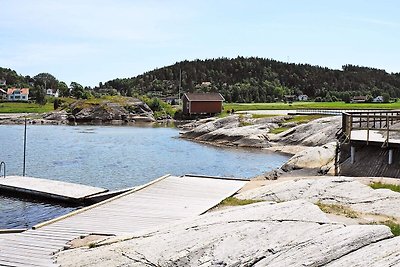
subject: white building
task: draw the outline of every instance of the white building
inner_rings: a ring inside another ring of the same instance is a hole
[[[0,79],[0,86],[6,86],[6,80],[4,79]]]
[[[55,97],[59,97],[59,90],[57,89],[52,89],[48,88],[50,89],[46,89],[46,95]]]
[[[308,96],[306,95],[299,95],[298,97],[298,101],[308,101]]]
[[[10,101],[28,101],[29,99],[29,88],[9,88],[7,91],[7,100]]]
[[[378,96],[374,98],[373,101],[375,103],[382,103],[383,101],[383,96]]]

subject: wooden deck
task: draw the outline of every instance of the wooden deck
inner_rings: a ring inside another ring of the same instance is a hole
[[[18,193],[24,196],[32,196],[65,201],[79,202],[84,199],[108,191],[107,189],[59,181],[39,178],[16,176],[7,176],[4,178],[0,178],[0,190],[7,191],[13,193]]]
[[[364,110],[356,112],[342,113],[342,131],[350,142],[364,145],[379,145],[383,147],[387,147],[391,146],[398,147],[400,146],[400,111],[393,110],[369,111]]]
[[[63,249],[70,240],[90,234],[119,235],[152,229],[152,228],[202,214],[210,209],[227,197],[232,195],[248,181],[227,179],[217,179],[209,177],[183,176],[185,177],[165,176],[145,185],[115,197],[56,219],[36,226],[32,229],[22,233],[0,236],[0,266],[56,266],[52,258],[53,254]]]

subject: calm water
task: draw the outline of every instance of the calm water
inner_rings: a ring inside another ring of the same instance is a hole
[[[231,148],[218,148],[189,141],[178,138],[178,130],[170,128],[134,127],[73,126],[28,126],[27,137],[27,144],[26,175],[36,177],[47,178],[84,184],[112,189],[120,189],[142,184],[168,173],[175,175],[181,175],[189,173],[196,174],[241,177],[251,177],[279,166],[287,160],[287,156],[255,150],[250,150]],[[34,224],[66,213],[73,209],[56,205],[37,202],[19,200],[8,197],[0,196],[0,228],[28,227]],[[7,175],[22,175],[23,149],[23,126],[10,126],[0,125],[0,161],[7,162]]]

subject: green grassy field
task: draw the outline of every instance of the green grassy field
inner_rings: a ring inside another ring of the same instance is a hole
[[[229,110],[234,109],[235,111],[254,110],[264,110],[301,109],[400,109],[400,102],[388,103],[356,103],[334,102],[295,102],[291,104],[281,102],[279,103],[224,103],[224,110]]]
[[[48,112],[53,110],[53,103],[48,103],[45,105],[41,105],[33,103],[12,102],[0,102],[0,113],[41,113]]]

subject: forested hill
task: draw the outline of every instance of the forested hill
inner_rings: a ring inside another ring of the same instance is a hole
[[[287,94],[305,94],[311,97],[320,97],[328,101],[335,98],[342,99],[345,92],[355,95],[369,95],[376,96],[385,93],[389,93],[391,97],[400,97],[400,73],[390,74],[383,70],[366,67],[347,65],[343,66],[341,71],[307,64],[285,63],[270,59],[252,57],[248,58],[238,57],[234,59],[223,58],[180,62],[173,65],[153,70],[132,78],[111,80],[99,86],[103,88],[115,88],[123,94],[129,95],[134,93],[160,95],[176,95],[178,91],[181,69],[182,77],[182,91],[216,91],[221,92],[228,102],[268,102]]]

